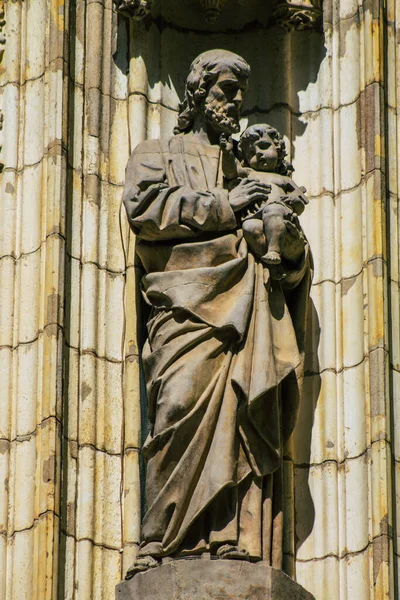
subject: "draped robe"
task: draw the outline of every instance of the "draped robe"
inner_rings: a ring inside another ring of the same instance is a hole
[[[146,490],[147,511],[142,522],[141,555],[176,556],[213,551],[226,542],[247,551],[253,560],[265,560],[280,569],[282,558],[282,449],[294,426],[298,404],[311,259],[307,247],[299,264],[287,266],[287,276],[282,283],[269,279],[267,269],[250,252],[222,184],[219,147],[198,142],[190,133],[163,140],[148,140],[139,145],[130,157],[127,168],[124,201],[130,225],[137,236],[137,252],[145,272],[141,284],[144,300],[152,307],[143,357],[149,407],[150,432],[143,449],[147,463]]]

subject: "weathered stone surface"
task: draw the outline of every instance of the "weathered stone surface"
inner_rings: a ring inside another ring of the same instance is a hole
[[[242,561],[224,560],[209,560],[196,559],[192,560],[180,560],[168,563],[147,572],[137,574],[132,580],[121,583],[116,589],[116,600],[250,600],[313,600],[313,596],[284,573],[263,563],[250,563]]]

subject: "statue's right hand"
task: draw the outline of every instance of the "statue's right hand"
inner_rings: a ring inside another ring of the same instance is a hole
[[[234,147],[232,139],[232,136],[227,137],[226,133],[222,133],[219,140],[219,144],[222,151],[225,152],[229,153],[229,152],[233,151],[233,147]]]
[[[246,178],[241,180],[239,184],[229,193],[229,201],[232,208],[235,212],[240,210],[253,202],[266,201],[271,191],[271,185]]]

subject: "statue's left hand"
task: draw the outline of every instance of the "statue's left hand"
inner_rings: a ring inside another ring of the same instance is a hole
[[[242,179],[236,187],[229,192],[229,201],[232,208],[236,212],[242,209],[252,202],[266,201],[271,191],[271,185],[260,182],[256,180]]]

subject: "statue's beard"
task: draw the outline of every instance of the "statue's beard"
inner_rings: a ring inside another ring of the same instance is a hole
[[[234,104],[221,105],[219,102],[209,102],[204,105],[204,115],[207,121],[213,128],[226,133],[237,133],[240,131],[239,116],[238,110]]]

